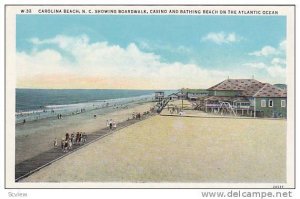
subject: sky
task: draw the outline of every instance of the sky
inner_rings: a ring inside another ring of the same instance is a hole
[[[169,89],[192,88],[207,88],[228,78],[254,78],[262,82],[277,83],[286,83],[286,18],[282,16],[200,16],[150,15],[145,16],[135,15],[50,15],[17,15],[16,28],[16,54],[17,88],[70,88],[129,89]]]

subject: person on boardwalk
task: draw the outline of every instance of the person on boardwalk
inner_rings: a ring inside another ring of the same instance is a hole
[[[74,146],[75,143],[75,138],[74,131],[71,135],[71,141]]]
[[[80,136],[79,132],[77,132],[76,137],[76,144],[79,144],[80,140]]]
[[[112,130],[113,124],[112,118],[111,120],[110,118],[109,125],[110,130]]]
[[[64,147],[63,152],[68,152],[68,140],[64,140]]]
[[[72,150],[72,142],[70,138],[68,141],[68,149],[71,150]]]
[[[80,131],[79,138],[79,144],[81,145],[83,141],[82,131],[81,133]]]
[[[65,142],[64,138],[62,138],[61,143],[61,147],[63,152],[64,150],[64,142]]]
[[[54,147],[56,148],[58,144],[57,142],[57,138],[55,138],[53,142]]]
[[[67,142],[70,138],[69,133],[66,133],[65,138],[65,139]]]
[[[87,138],[87,136],[85,132],[84,131],[82,135],[83,140],[82,140],[84,144],[86,142]]]

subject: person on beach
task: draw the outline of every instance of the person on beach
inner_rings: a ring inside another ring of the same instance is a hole
[[[94,118],[98,117],[96,116],[98,115],[94,114]]]
[[[116,128],[117,126],[116,122],[114,120],[113,122],[113,127]]]
[[[112,119],[110,119],[109,124],[110,131],[112,129],[113,125]]]
[[[179,116],[182,116],[183,114],[183,112],[181,110],[179,113]]]
[[[23,121],[23,124],[27,123],[26,122],[25,118]]]
[[[54,147],[56,148],[58,144],[57,142],[57,138],[55,138],[53,142]]]

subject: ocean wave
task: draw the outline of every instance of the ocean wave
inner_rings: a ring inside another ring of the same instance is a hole
[[[153,96],[151,95],[141,95],[143,96],[129,97],[113,99],[100,100],[89,102],[69,104],[53,105],[45,105],[42,109],[26,111],[22,111],[16,112],[16,123],[21,123],[25,121],[32,121],[41,119],[52,118],[56,118],[58,114],[59,115],[67,116],[70,115],[78,114],[98,109],[107,108],[122,108],[126,107],[126,104],[137,103],[135,102],[143,101],[147,101],[151,100]]]

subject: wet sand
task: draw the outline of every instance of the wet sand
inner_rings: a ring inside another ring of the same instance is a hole
[[[286,120],[243,119],[221,118],[198,118],[162,116],[158,115],[130,126],[100,140],[62,159],[22,180],[22,182],[201,182],[232,182],[275,183],[285,182],[286,178]]]
[[[88,134],[100,129],[106,127],[106,120],[112,119],[118,123],[119,122],[126,120],[131,117],[133,112],[141,112],[149,111],[150,107],[154,105],[154,103],[150,102],[149,103],[139,104],[127,109],[116,109],[109,113],[104,113],[100,110],[91,111],[76,115],[64,117],[63,119],[44,119],[27,123],[23,125],[21,124],[16,125],[16,164],[25,160],[33,157],[43,152],[48,150],[53,147],[53,141],[56,137],[59,143],[66,133],[79,132],[85,132]],[[96,118],[94,118],[94,114],[98,114]]]

